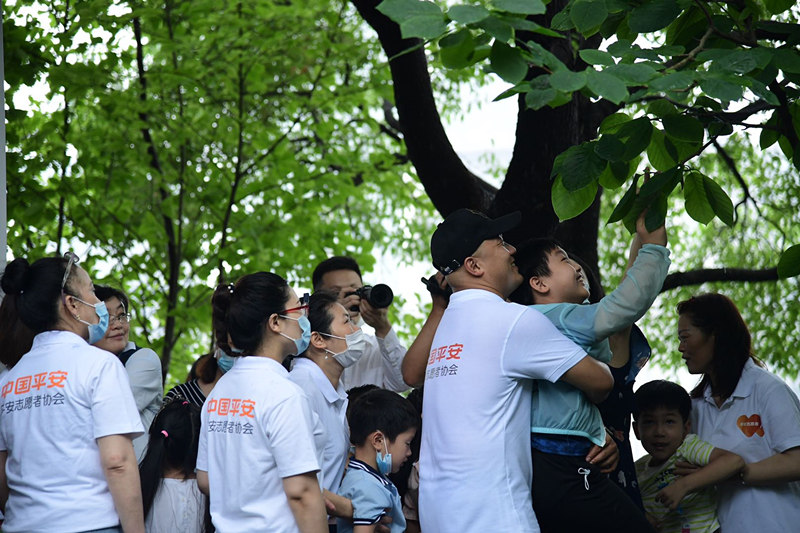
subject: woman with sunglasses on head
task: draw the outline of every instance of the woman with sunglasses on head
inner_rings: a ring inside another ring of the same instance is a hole
[[[0,503],[5,514],[4,532],[85,532],[144,532],[139,476],[131,439],[141,434],[143,430],[123,366],[112,354],[90,345],[103,338],[108,324],[108,314],[104,304],[95,296],[92,281],[78,263],[78,257],[70,253],[65,258],[43,258],[31,264],[21,257],[12,261],[3,273],[0,284],[20,320],[35,334],[32,347],[0,382]]]
[[[106,350],[117,356],[124,366],[127,373],[132,391],[145,433],[132,441],[138,462],[142,460],[147,447],[150,424],[158,413],[162,403],[163,390],[161,361],[157,354],[149,348],[137,346],[134,342],[129,341],[130,325],[129,300],[122,291],[112,287],[95,284],[95,295],[103,301],[109,313],[109,324],[105,336],[95,344],[99,348]]]
[[[237,531],[310,532],[327,533],[326,513],[319,482],[322,442],[315,444],[315,428],[318,424],[301,389],[288,379],[288,373],[281,363],[289,356],[306,351],[311,333],[307,315],[307,301],[302,303],[284,279],[273,273],[260,272],[241,277],[235,285],[219,285],[211,298],[218,345],[236,358],[232,368],[222,376],[207,398],[201,414],[201,432],[197,463],[197,478],[200,489],[209,494],[212,522],[221,533]],[[323,438],[322,432],[317,429],[316,436]]]

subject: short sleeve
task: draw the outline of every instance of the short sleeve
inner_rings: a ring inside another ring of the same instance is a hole
[[[371,474],[363,474],[359,472],[347,472],[340,488],[339,494],[350,499],[353,506],[353,525],[369,525],[377,523],[386,512],[386,509],[393,507],[393,502],[387,490],[368,477]]]
[[[110,435],[125,434],[135,437],[145,433],[132,395],[127,374],[124,368],[117,358],[106,352],[102,352],[101,361],[94,367],[92,376],[90,393],[93,424],[93,435],[95,439]]]
[[[502,357],[502,369],[508,376],[516,378],[543,379],[554,382],[586,356],[585,351],[562,334],[545,316],[531,308],[525,308],[510,329]]]
[[[762,427],[764,428],[771,449],[777,453],[781,453],[789,449],[800,446],[800,401],[787,385],[771,374],[773,381],[766,387],[759,387],[759,401],[761,408]]]
[[[196,470],[200,470],[208,473],[208,416],[207,411],[204,405],[201,411],[201,425],[198,446],[198,450],[196,462]]]
[[[690,462],[700,466],[704,466],[708,464],[712,453],[714,449],[713,445],[701,439],[696,434],[688,434],[681,445],[678,450],[678,454]]]
[[[160,405],[163,392],[161,361],[155,352],[147,348],[143,348],[136,351],[126,363],[125,368],[128,374],[137,408],[140,413],[152,405]]]
[[[278,475],[283,478],[321,470],[318,462],[313,430],[314,422],[307,400],[298,388],[295,394],[289,396],[264,415],[267,419],[262,421],[262,427],[267,435],[277,467]]]

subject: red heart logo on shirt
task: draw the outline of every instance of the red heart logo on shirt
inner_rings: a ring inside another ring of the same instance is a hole
[[[764,429],[763,429],[760,415],[756,414],[749,416],[741,415],[737,420],[737,424],[740,430],[749,438],[756,434],[762,438],[764,435]]]

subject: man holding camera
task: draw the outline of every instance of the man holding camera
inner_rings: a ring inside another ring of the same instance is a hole
[[[401,344],[388,319],[388,304],[384,307],[373,306],[367,300],[359,266],[354,259],[344,256],[334,256],[318,264],[312,275],[312,280],[314,291],[322,290],[337,293],[341,304],[348,310],[354,322],[360,325],[364,322],[375,329],[375,336],[365,334],[366,344],[362,357],[354,364],[344,369],[341,380],[345,390],[362,385],[371,384],[397,392],[406,391],[408,387],[402,378],[401,365],[407,349]],[[374,302],[381,301],[383,294],[376,294],[379,286],[375,286],[370,299]]]

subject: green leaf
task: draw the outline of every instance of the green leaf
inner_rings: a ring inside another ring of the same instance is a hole
[[[700,81],[700,87],[705,94],[712,97],[717,98],[723,101],[734,101],[738,100],[742,97],[743,91],[742,87],[721,79],[714,78],[710,78]]]
[[[459,31],[443,38],[439,41],[440,51],[440,57],[444,66],[453,69],[463,68],[471,64],[475,45],[470,29],[464,28]]]
[[[649,143],[654,129],[649,119],[645,117],[640,117],[621,125],[617,131],[617,136],[624,141],[626,150],[624,157],[625,160],[631,160],[645,150]]]
[[[732,227],[734,223],[734,217],[733,203],[727,194],[715,181],[704,175],[703,183],[708,199],[717,217],[728,226]]]
[[[597,181],[592,181],[585,186],[577,190],[568,190],[564,187],[560,175],[554,182],[551,191],[551,197],[554,210],[560,221],[571,219],[585,211],[592,203],[597,195],[598,187]]]
[[[546,8],[544,4],[541,0],[492,0],[492,3],[496,9],[504,12],[529,15],[537,15],[546,13]]]
[[[616,136],[607,134],[608,135],[602,135],[595,146],[595,153],[601,158],[608,161],[617,162],[623,159],[625,152],[625,146]]]
[[[632,85],[638,85],[645,84],[657,75],[657,71],[652,67],[643,63],[628,64],[622,63],[608,67],[604,72],[615,76],[622,80],[626,83]]]
[[[602,97],[616,104],[620,103],[627,98],[628,92],[625,84],[616,77],[612,75],[596,71],[592,69],[587,69],[587,87],[597,95]]]
[[[608,14],[604,1],[578,0],[572,4],[570,11],[570,16],[577,30],[581,33],[588,36],[589,33],[596,31],[605,20]]]
[[[697,119],[687,115],[676,114],[666,116],[661,119],[667,135],[678,140],[690,142],[702,142],[704,135],[704,128],[702,123]]]
[[[787,278],[800,275],[800,245],[795,245],[790,247],[782,253],[777,266],[778,274],[779,278]]]
[[[443,15],[440,11],[437,15],[419,15],[413,16],[403,21],[399,24],[402,38],[419,38],[427,40],[436,38],[442,35],[446,30],[445,20]]]
[[[554,30],[567,31],[574,28],[574,24],[571,20],[568,7],[566,7],[555,15],[552,20],[550,26]]]
[[[684,195],[686,211],[694,220],[703,224],[707,224],[715,217],[715,213],[708,199],[703,181],[705,176],[696,171],[692,171],[685,176],[684,181],[683,195]]]
[[[442,15],[441,9],[435,4],[429,1],[415,0],[385,0],[376,7],[377,10],[396,22],[401,23],[404,21],[416,16],[429,16]]]
[[[528,91],[525,96],[525,101],[528,108],[535,110],[537,110],[551,103],[557,97],[557,90],[550,88],[545,89],[533,89]]]
[[[496,40],[492,46],[492,49],[489,57],[492,70],[498,74],[501,78],[510,83],[515,84],[519,82],[526,76],[528,69],[528,64],[523,58],[519,49],[513,48],[503,42]]]
[[[647,230],[651,232],[664,225],[668,207],[668,195],[663,194],[656,197],[654,201],[649,206],[645,218],[645,226]]]
[[[763,0],[763,2],[768,11],[773,14],[777,14],[782,13],[797,4],[795,0]]]
[[[583,49],[579,51],[580,58],[589,65],[602,65],[609,66],[615,64],[614,59],[608,52],[594,49]]]
[[[606,164],[595,152],[595,142],[591,142],[571,147],[565,153],[558,171],[559,176],[563,178],[563,185],[567,190],[576,191],[586,186],[591,182],[596,182],[602,172],[604,171]]]
[[[486,32],[497,40],[503,42],[507,42],[511,40],[514,34],[513,28],[506,22],[494,17],[489,17],[477,23],[477,26],[485,30]]]
[[[606,117],[601,123],[599,130],[600,133],[615,133],[621,125],[631,121],[631,117],[623,113],[615,113]]]
[[[607,222],[608,223],[616,222],[623,219],[630,211],[634,204],[636,197],[636,192],[638,183],[638,179],[635,179],[620,201],[614,209]]]
[[[464,5],[456,5],[449,8],[446,15],[452,20],[461,24],[467,25],[479,22],[490,16],[490,12],[486,9],[480,6]]]
[[[778,49],[773,51],[774,55],[773,61],[776,67],[785,72],[792,73],[800,73],[800,56],[794,49]]]
[[[713,62],[712,67],[727,72],[744,74],[751,71],[757,67],[757,58],[747,50],[736,50]]]
[[[568,70],[561,70],[553,73],[550,77],[550,85],[554,88],[562,91],[571,92],[582,89],[586,84],[586,76],[584,72],[575,72]]]
[[[656,31],[666,27],[680,15],[681,9],[676,0],[650,0],[632,10],[629,16],[628,23],[631,30],[637,33],[647,33]]]
[[[668,196],[680,182],[682,172],[676,167],[674,167],[664,172],[661,172],[656,174],[647,181],[643,183],[639,191],[638,196],[644,199],[651,199],[659,195]]]
[[[657,170],[663,172],[675,166],[678,161],[677,153],[673,145],[672,150],[667,149],[666,142],[669,142],[661,130],[654,128],[652,134],[650,142],[647,148],[647,155],[649,163]]]
[[[676,89],[686,89],[694,82],[694,77],[692,74],[682,71],[669,73],[650,82],[649,87],[649,92],[663,92]]]
[[[673,115],[679,113],[678,109],[672,104],[666,100],[662,99],[658,99],[650,103],[647,107],[647,112],[657,117],[662,118],[668,115]]]
[[[750,90],[757,96],[761,98],[769,104],[775,106],[779,106],[780,104],[779,100],[775,94],[763,83],[755,79],[752,78],[749,80],[750,84]]]

